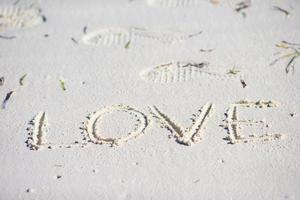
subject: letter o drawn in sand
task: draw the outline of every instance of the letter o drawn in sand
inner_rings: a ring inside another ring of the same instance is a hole
[[[144,133],[145,130],[148,124],[148,120],[146,115],[139,111],[133,108],[126,105],[115,105],[101,108],[101,109],[93,113],[87,117],[88,119],[85,124],[84,131],[87,136],[90,140],[92,142],[96,144],[111,144],[111,146],[118,146],[124,143],[133,138],[135,138]],[[125,136],[121,137],[113,138],[106,138],[102,137],[96,127],[99,122],[108,114],[112,113],[114,112],[124,112],[129,114],[135,117],[137,122],[134,127],[134,129]]]

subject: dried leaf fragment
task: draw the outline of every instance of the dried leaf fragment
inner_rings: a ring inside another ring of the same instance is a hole
[[[60,85],[62,90],[65,91],[66,89],[65,85],[65,81],[62,79],[58,80],[60,81]]]
[[[26,78],[27,74],[25,74],[19,79],[19,83],[22,87],[24,84],[24,79]]]
[[[0,86],[3,86],[5,81],[5,79],[6,78],[2,77],[0,79]]]
[[[130,39],[125,45],[124,48],[127,49],[130,47],[131,41]]]
[[[7,93],[5,98],[2,103],[2,109],[5,109],[6,107],[6,105],[8,101],[11,97],[11,96],[14,92],[15,91],[11,91]]]

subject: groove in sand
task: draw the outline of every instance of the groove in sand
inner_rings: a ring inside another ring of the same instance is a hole
[[[270,126],[265,121],[261,120],[242,120],[238,118],[238,107],[243,107],[264,108],[268,108],[277,107],[277,103],[273,101],[266,101],[262,100],[258,101],[250,101],[244,100],[235,103],[231,105],[227,113],[226,123],[225,128],[227,129],[228,133],[228,137],[224,138],[227,139],[232,144],[241,143],[245,143],[257,141],[269,141],[273,140],[282,139],[284,135],[280,134],[275,134],[265,133],[265,129],[266,129]],[[240,129],[240,125],[249,126],[256,125],[261,126],[262,134],[258,135],[254,133],[246,137],[241,134],[239,130]]]
[[[109,144],[112,146],[118,146],[124,143],[133,138],[135,138],[143,134],[148,124],[148,119],[146,115],[139,111],[131,107],[124,105],[120,104],[122,105],[115,105],[101,108],[101,109],[93,113],[87,117],[89,119],[85,122],[84,131],[84,132],[91,142],[95,143],[96,144]],[[96,124],[101,121],[102,118],[106,115],[113,112],[124,112],[134,116],[136,118],[136,122],[134,130],[130,132],[125,136],[116,138],[103,138],[98,132],[96,128]]]
[[[45,137],[48,131],[47,128],[48,123],[47,122],[47,117],[45,112],[40,112],[29,122],[30,126],[28,129],[28,137],[26,142],[27,146],[28,147],[32,150],[37,150],[46,143],[45,138]]]
[[[192,124],[189,128],[185,128],[162,112],[155,106],[150,107],[150,112],[153,116],[153,117],[159,121],[163,127],[163,128],[167,128],[171,133],[172,136],[176,138],[176,140],[178,143],[190,146],[190,145],[195,144],[200,140],[201,140],[201,130],[204,129],[205,124],[209,117],[211,116],[213,108],[213,104],[208,103],[199,110],[199,113],[193,115],[194,117],[190,120],[192,120]]]

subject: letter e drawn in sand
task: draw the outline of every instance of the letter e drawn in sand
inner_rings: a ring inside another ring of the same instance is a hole
[[[120,104],[122,105],[114,105],[106,107],[104,107],[88,116],[83,129],[86,136],[90,141],[96,144],[109,144],[112,146],[118,146],[126,142],[131,139],[135,138],[143,134],[148,124],[148,119],[146,115],[139,111],[134,108],[124,105]],[[123,112],[133,116],[136,118],[136,123],[134,127],[134,130],[129,132],[126,136],[113,138],[111,137],[105,138],[98,132],[100,132],[97,128],[97,123],[100,123],[103,118],[108,114],[112,113],[114,112]]]
[[[173,120],[165,114],[160,111],[156,106],[152,106],[148,108],[150,108],[150,112],[154,118],[158,120],[158,121],[162,126],[162,127],[167,129],[171,132],[171,136],[175,137],[177,142],[188,146],[195,144],[200,140],[201,140],[201,130],[203,130],[208,119],[211,116],[213,108],[213,104],[209,103],[208,103],[198,110],[198,113],[193,115],[191,119],[193,124],[189,127],[185,128],[178,123]]]
[[[226,114],[227,116],[226,121],[225,119],[226,124],[227,125],[223,126],[228,132],[229,135],[224,139],[229,140],[229,143],[233,144],[240,143],[245,143],[257,141],[268,141],[275,140],[283,138],[283,134],[275,134],[265,133],[265,129],[271,126],[264,121],[262,120],[259,121],[255,120],[249,120],[239,119],[238,114],[238,107],[251,108],[249,107],[262,109],[263,108],[268,108],[277,107],[277,104],[273,101],[262,101],[264,100],[256,101],[252,101],[242,100],[231,105]],[[255,125],[257,126],[261,126],[262,134],[258,135],[254,133],[246,137],[241,134],[239,130],[241,125],[247,126],[251,126]]]

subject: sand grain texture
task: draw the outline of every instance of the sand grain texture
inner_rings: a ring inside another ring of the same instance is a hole
[[[41,199],[45,200],[114,199],[195,199],[300,200],[300,122],[300,64],[299,60],[300,26],[300,0],[253,0],[244,4],[237,0],[128,0],[25,0],[19,1],[1,0],[0,5],[0,97],[2,105],[0,112],[0,200],[24,200]],[[288,11],[287,15],[278,8]]]

